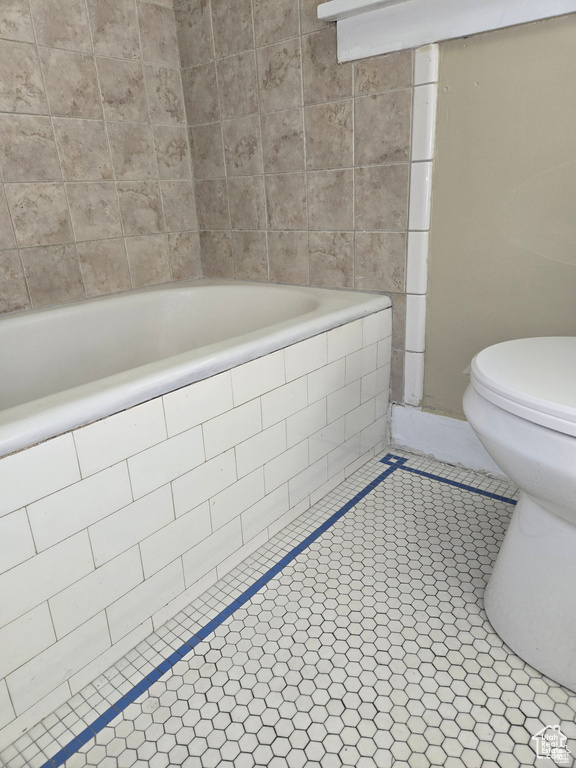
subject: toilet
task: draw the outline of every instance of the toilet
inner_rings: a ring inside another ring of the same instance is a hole
[[[529,664],[553,680],[576,692],[576,337],[544,337],[512,340],[483,349],[471,362],[471,382],[463,399],[464,411],[469,423],[493,460],[520,490],[521,494],[485,592],[485,609],[492,626],[507,645]]]

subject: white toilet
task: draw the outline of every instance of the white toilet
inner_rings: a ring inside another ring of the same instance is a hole
[[[502,470],[522,491],[485,593],[485,608],[492,626],[510,648],[533,667],[571,690],[576,692],[576,337],[545,337],[513,340],[495,345],[480,352],[471,363],[471,381],[463,400],[465,416],[489,454]]]

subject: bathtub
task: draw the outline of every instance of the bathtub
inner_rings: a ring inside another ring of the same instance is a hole
[[[0,750],[75,694],[383,448],[386,440],[391,346],[391,301],[382,295],[222,281],[190,281],[0,318],[1,399],[0,428],[0,538],[4,555],[0,562],[0,634],[3,646],[0,676]]]

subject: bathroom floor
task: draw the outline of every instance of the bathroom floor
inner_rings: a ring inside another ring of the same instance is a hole
[[[490,626],[483,611],[482,594],[511,512],[515,490],[507,483],[399,451],[371,461],[100,678],[0,755],[5,768],[84,768],[192,768],[269,766],[273,768],[367,768],[443,766],[494,767],[573,765],[567,752],[537,761],[534,735],[547,726],[559,725],[570,751],[576,753],[576,696],[542,676],[509,651]]]

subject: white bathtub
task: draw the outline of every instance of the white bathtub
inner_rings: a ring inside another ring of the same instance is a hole
[[[98,298],[62,306],[18,313],[0,319],[0,456],[18,450],[233,367],[390,306],[390,300],[382,295],[211,280],[181,282],[114,296]]]

